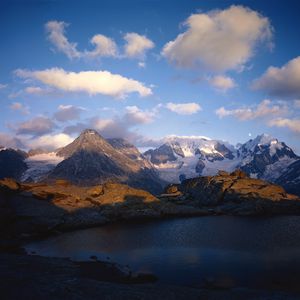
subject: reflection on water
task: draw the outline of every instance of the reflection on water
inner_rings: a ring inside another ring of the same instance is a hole
[[[269,218],[246,218],[219,216],[163,220],[143,223],[121,223],[67,233],[41,241],[26,245],[27,252],[47,256],[70,257],[77,260],[89,259],[91,255],[96,255],[99,259],[113,261],[130,267],[134,272],[151,272],[157,275],[160,281],[175,284],[200,286],[205,282],[223,282],[227,286],[238,285],[258,288],[272,288],[300,290],[300,216],[285,216]]]

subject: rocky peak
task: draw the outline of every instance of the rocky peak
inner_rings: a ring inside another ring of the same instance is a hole
[[[86,129],[80,134],[78,138],[76,138],[73,142],[66,146],[60,149],[57,153],[58,156],[61,156],[66,158],[81,150],[91,152],[103,152],[110,151],[113,149],[111,145],[96,131],[92,129]]]

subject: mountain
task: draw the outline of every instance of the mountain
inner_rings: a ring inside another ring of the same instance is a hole
[[[265,134],[257,136],[254,140],[251,140],[242,145],[238,150],[238,157],[242,160],[238,166],[238,167],[245,172],[253,177],[258,178],[262,178],[271,181],[275,181],[289,165],[300,159],[293,151],[290,147],[287,146],[284,142],[280,142],[276,139],[268,135]]]
[[[8,148],[1,147],[0,152],[0,179],[3,178],[8,177],[16,179],[20,179],[23,172],[27,169],[27,165],[24,161],[27,156],[26,152],[20,150],[16,150]]]
[[[224,170],[230,172],[236,169],[241,169],[252,177],[264,179],[274,182],[294,163],[300,159],[293,151],[293,150],[284,143],[266,134],[262,134],[257,137],[235,147],[225,142],[211,139],[204,137],[179,137],[173,136],[165,139],[165,143],[156,149],[147,150],[144,154],[154,165],[164,180],[171,182],[178,182],[186,178],[192,178],[200,175],[205,176],[217,174],[219,170]],[[295,172],[290,173],[295,175]]]
[[[181,178],[190,178],[202,175],[215,175],[220,169],[224,170],[233,171],[236,165],[235,154],[236,156],[236,151],[234,147],[225,142],[214,140],[204,137],[184,137],[172,136],[165,139],[165,143],[156,149],[151,149],[145,152],[144,154],[154,165],[160,173],[161,178],[169,182],[179,182]]]
[[[298,195],[300,198],[300,160],[298,160],[288,166],[285,170],[275,181],[278,184],[284,187],[285,188],[287,192]]]
[[[34,149],[30,149],[27,153],[29,157],[32,156],[43,154],[47,154],[51,152],[52,151],[49,151],[45,149],[40,148],[36,148]]]
[[[102,183],[106,181],[115,181],[125,183],[132,186],[146,189],[154,193],[158,193],[162,187],[162,180],[160,180],[157,173],[151,164],[142,159],[142,156],[134,146],[123,140],[111,140],[111,144],[97,133],[95,130],[87,129],[80,134],[73,142],[59,150],[56,155],[65,158],[53,170],[49,175],[49,178],[61,178],[66,179],[76,184],[87,185],[92,185],[98,183]],[[116,147],[115,149],[112,144]]]
[[[142,154],[140,152],[136,147],[124,139],[120,138],[115,138],[111,139],[106,139],[107,142],[115,149],[119,151],[125,155],[129,158],[133,160],[142,167],[149,168],[149,169],[153,168],[152,164],[148,161],[146,157]]]

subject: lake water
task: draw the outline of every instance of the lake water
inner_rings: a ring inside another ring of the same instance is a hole
[[[69,257],[75,260],[89,260],[94,254],[98,259],[116,262],[128,266],[135,272],[149,272],[158,276],[160,282],[199,287],[208,282],[216,282],[221,285],[230,286],[240,286],[260,288],[269,288],[300,291],[300,216],[286,216],[262,218],[256,218],[220,216],[159,220],[140,223],[122,223],[112,224],[101,227],[70,232],[26,245],[26,250],[30,253],[35,253],[43,256],[64,257]]]

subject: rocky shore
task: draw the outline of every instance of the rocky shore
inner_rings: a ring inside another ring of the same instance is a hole
[[[64,259],[30,256],[23,253],[20,247],[24,241],[79,228],[102,225],[110,221],[186,216],[215,215],[221,214],[240,215],[300,214],[300,201],[298,197],[288,194],[280,187],[264,181],[248,178],[243,172],[237,171],[230,174],[221,171],[217,176],[188,179],[177,185],[169,185],[161,195],[155,196],[148,192],[117,183],[110,183],[89,187],[75,186],[64,180],[57,180],[52,183],[21,184],[11,179],[0,180],[0,283],[2,299],[17,299],[21,292],[24,298],[37,299],[94,299],[101,295],[102,299],[248,299],[298,299],[295,294],[273,291],[251,290],[231,287],[217,282],[210,282],[201,288],[160,285],[153,274],[133,274],[127,269],[112,263],[100,262],[94,257],[91,262],[79,263]]]
[[[236,171],[230,174],[221,171],[218,175],[188,179],[177,185],[169,185],[161,195],[155,196],[146,191],[133,188],[123,184],[111,183],[89,187],[75,186],[64,180],[57,180],[52,183],[45,183],[21,184],[11,179],[0,180],[0,232],[2,237],[27,238],[49,234],[56,232],[100,225],[110,222],[122,220],[156,218],[184,216],[195,216],[221,214],[249,216],[255,215],[300,214],[300,200],[297,196],[288,194],[279,186],[261,180],[249,178],[242,171]]]
[[[233,287],[216,282],[209,282],[204,288],[194,288],[183,286],[166,285],[154,282],[155,277],[143,274],[130,275],[126,272],[120,270],[117,265],[99,262],[76,263],[67,259],[53,258],[15,254],[10,254],[0,253],[0,281],[1,299],[5,300],[18,299],[30,299],[34,300],[43,299],[47,300],[58,299],[70,299],[83,300],[92,299],[129,300],[136,299],[145,300],[156,299],[160,300],[171,299],[208,299],[234,299],[270,299],[274,300],[299,299],[299,295],[291,292],[284,292],[273,290],[266,291]]]

